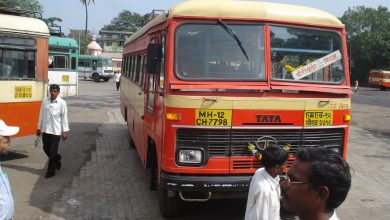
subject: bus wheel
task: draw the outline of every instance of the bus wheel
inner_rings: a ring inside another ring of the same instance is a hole
[[[94,74],[93,77],[93,81],[95,82],[99,82],[100,80],[100,76],[98,74]]]
[[[178,198],[177,193],[169,192],[168,191],[165,187],[160,184],[159,189],[159,201],[160,211],[163,217],[175,217],[178,215],[179,209],[178,204],[179,206],[179,202]],[[168,195],[168,194],[172,194],[173,195]]]
[[[386,87],[382,85],[381,84],[380,89],[383,91],[387,90],[386,89]]]
[[[131,137],[129,133],[128,137],[129,135],[128,139],[129,137],[129,144],[130,148],[134,149],[135,147],[135,146],[134,142]]]
[[[155,191],[157,189],[158,185],[157,186],[158,180],[158,167],[157,160],[156,151],[154,146],[150,146],[148,149],[148,156],[147,154],[148,159],[147,164],[150,169],[150,179],[149,183],[150,189],[151,191]]]

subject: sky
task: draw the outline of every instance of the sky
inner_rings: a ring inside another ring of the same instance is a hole
[[[98,34],[100,29],[105,25],[110,23],[113,18],[117,17],[122,10],[128,10],[143,15],[150,12],[154,9],[167,10],[176,4],[185,1],[183,0],[95,0],[95,4],[91,3],[88,7],[88,29],[92,31],[94,34]],[[64,22],[58,23],[62,28],[62,32],[69,33],[69,29],[84,29],[85,25],[85,8],[80,2],[80,0],[38,0],[43,6],[44,13],[43,14],[43,18],[54,17],[60,17]],[[380,5],[384,6],[390,9],[390,0],[315,0],[264,0],[268,2],[285,3],[316,8],[330,13],[340,18],[346,10],[350,7],[358,6],[362,5],[368,7],[376,8]],[[217,0],[208,0],[211,1],[219,1]]]

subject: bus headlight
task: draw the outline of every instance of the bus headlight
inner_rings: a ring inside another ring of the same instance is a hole
[[[202,150],[198,149],[180,149],[178,153],[178,163],[181,164],[194,165],[198,165],[202,163],[203,159],[203,154]]]

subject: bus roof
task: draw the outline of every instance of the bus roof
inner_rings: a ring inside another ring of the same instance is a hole
[[[80,60],[81,59],[89,59],[93,60],[102,59],[108,59],[112,60],[112,57],[106,56],[102,56],[86,55],[79,55],[78,59]]]
[[[273,3],[253,1],[227,0],[216,0],[212,1],[208,0],[188,0],[174,6],[170,9],[168,14],[161,14],[155,18],[126,40],[126,43],[133,41],[146,32],[152,27],[170,18],[188,18],[231,19],[237,19],[241,20],[248,19],[269,21],[278,22],[296,23],[328,27],[343,28],[344,26],[338,18],[326,12],[312,8],[287,4]]]
[[[78,48],[78,46],[77,41],[71,38],[61,37],[54,36],[50,36],[49,41],[49,47],[59,47],[74,48]]]
[[[51,35],[49,35],[49,30],[46,24],[46,23],[39,19],[29,17],[10,15],[4,14],[0,14],[0,32],[19,34],[34,35],[47,38]]]

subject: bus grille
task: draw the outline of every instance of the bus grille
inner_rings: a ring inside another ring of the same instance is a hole
[[[266,136],[271,136],[277,140],[277,145],[282,147],[289,143],[291,147],[290,152],[289,150],[290,155],[295,155],[298,149],[304,147],[312,147],[323,146],[341,149],[344,139],[344,129],[342,128],[321,129],[271,130],[217,130],[195,129],[181,128],[177,130],[177,137],[176,144],[177,148],[189,147],[194,148],[200,147],[204,149],[208,157],[223,156],[227,157],[234,156],[251,156],[247,148],[248,143],[255,144],[257,139]]]

